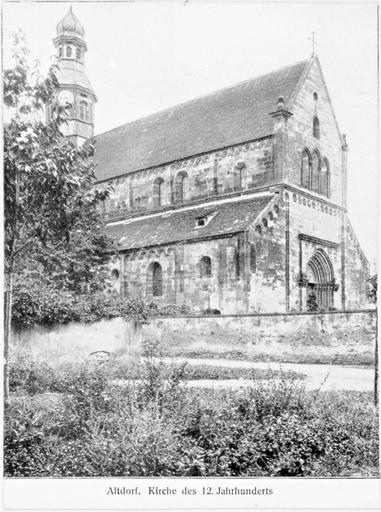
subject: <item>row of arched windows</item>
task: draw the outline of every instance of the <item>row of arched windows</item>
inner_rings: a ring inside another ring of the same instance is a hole
[[[174,195],[173,199],[174,203],[181,203],[189,199],[189,179],[186,171],[180,171],[176,176],[174,180],[174,189],[173,191]],[[153,184],[153,190],[154,206],[158,207],[164,205],[164,191],[165,183],[163,177],[157,177]],[[242,162],[238,162],[235,167],[233,178],[233,190],[241,190],[244,186],[244,182],[245,164]]]
[[[316,150],[311,153],[307,148],[303,150],[301,164],[301,186],[319,194],[329,197],[330,190],[330,176],[329,163],[327,158],[321,158],[320,153]]]
[[[177,175],[174,181],[174,203],[181,203],[187,200],[189,196],[189,191],[188,176],[185,171],[180,171]],[[164,203],[164,197],[165,183],[163,177],[159,177],[154,181],[153,188],[153,192],[154,206],[162,206]]]
[[[159,262],[155,261],[149,265],[147,275],[147,292],[154,297],[159,297],[163,295],[163,275],[162,268]],[[212,277],[212,262],[210,256],[203,256],[199,262],[199,277],[203,279],[207,279]],[[236,278],[240,279],[243,270],[242,263],[242,255],[237,248],[234,253],[235,269]],[[256,271],[256,253],[254,245],[250,243],[249,250],[249,264],[251,273]],[[182,270],[180,273],[180,292],[184,290],[184,274]]]

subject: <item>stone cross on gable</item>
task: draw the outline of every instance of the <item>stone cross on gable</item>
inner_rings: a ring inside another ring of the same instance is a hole
[[[315,33],[313,30],[311,38],[310,36],[309,39],[312,43],[312,56],[314,56],[316,52],[316,46],[318,46],[318,42],[317,44],[315,37]]]

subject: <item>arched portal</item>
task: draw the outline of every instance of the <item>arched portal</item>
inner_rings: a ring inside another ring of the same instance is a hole
[[[333,267],[330,258],[324,250],[318,248],[307,264],[306,270],[307,282],[307,309],[312,310],[328,310],[334,306],[334,295],[335,283]]]

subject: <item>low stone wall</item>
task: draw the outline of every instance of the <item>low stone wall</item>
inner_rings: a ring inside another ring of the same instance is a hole
[[[103,320],[91,323],[80,323],[74,322],[67,324],[58,324],[51,327],[36,326],[34,328],[12,333],[12,349],[17,352],[29,353],[32,358],[46,361],[52,364],[58,364],[65,362],[85,361],[93,352],[106,351],[118,355],[129,353],[140,343],[139,333],[132,322],[126,322],[121,317],[109,320]]]
[[[191,345],[218,346],[230,347],[243,346],[250,347],[254,350],[269,344],[284,344],[298,346],[299,351],[303,346],[363,345],[369,347],[374,343],[376,332],[376,310],[363,310],[312,314],[273,314],[165,317],[154,318],[147,324],[138,327],[132,322],[127,322],[120,318],[105,320],[88,324],[73,323],[51,327],[39,327],[13,334],[12,343],[13,348],[29,352],[32,357],[42,359],[54,363],[85,360],[91,354],[98,351],[106,351],[119,356],[125,354],[139,353],[144,340],[159,341],[166,348],[186,347]]]

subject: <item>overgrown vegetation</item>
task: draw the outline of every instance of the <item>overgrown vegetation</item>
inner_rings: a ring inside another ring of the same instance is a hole
[[[151,361],[147,360],[141,362],[122,359],[110,361],[107,365],[107,374],[109,379],[113,381],[126,381],[142,379],[148,367],[154,368],[158,374],[171,373],[179,375],[182,381],[195,380],[214,380],[245,379],[254,381],[263,380],[273,380],[278,378],[297,379],[304,379],[305,375],[292,371],[264,369],[236,368],[213,366],[205,364],[191,365],[184,363],[164,363],[161,359]],[[81,380],[86,369],[86,364],[64,363],[54,368],[45,362],[40,362],[33,359],[26,353],[13,358],[10,368],[10,389],[13,393],[34,395],[44,393],[67,393]]]
[[[376,475],[378,466],[378,430],[376,414],[369,394],[350,392],[309,392],[297,381],[282,377],[275,383],[257,381],[252,388],[235,391],[189,390],[184,382],[184,368],[178,365],[172,367],[156,361],[154,357],[148,357],[143,365],[139,366],[139,381],[130,380],[124,387],[113,384],[114,374],[105,366],[92,367],[78,366],[53,379],[46,369],[32,369],[33,375],[26,384],[23,376],[14,374],[13,385],[30,393],[39,388],[64,392],[59,394],[16,394],[6,412],[5,425],[5,475],[10,476],[78,476],[325,476]]]
[[[78,147],[63,135],[72,104],[60,98],[55,65],[51,66],[46,76],[41,73],[37,62],[31,64],[28,50],[22,33],[15,33],[14,38],[12,67],[3,72],[3,89],[5,110],[4,137],[4,230],[5,280],[4,392],[5,404],[9,403],[8,366],[12,316],[20,322],[24,314],[26,323],[41,313],[44,318],[51,303],[57,308],[56,316],[61,318],[68,314],[67,302],[76,294],[99,292],[107,288],[107,279],[109,254],[116,250],[114,242],[105,232],[100,206],[110,193],[107,188],[95,186],[94,164],[92,158],[94,148],[91,143]]]
[[[369,302],[376,304],[377,302],[377,297],[378,279],[377,274],[375,274],[368,278],[367,285],[367,294]]]
[[[129,299],[124,299],[117,295],[102,292],[94,293],[84,293],[80,294],[62,290],[55,292],[51,289],[47,289],[42,285],[35,283],[29,287],[23,287],[22,291],[17,290],[14,297],[13,314],[13,323],[15,327],[20,329],[36,325],[53,325],[59,323],[67,323],[71,321],[90,322],[122,316],[126,319],[134,319],[143,322],[147,321],[149,317],[158,316],[189,314],[190,310],[186,305],[171,305],[159,306],[153,302],[147,303],[140,299],[135,298]]]

